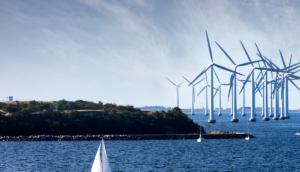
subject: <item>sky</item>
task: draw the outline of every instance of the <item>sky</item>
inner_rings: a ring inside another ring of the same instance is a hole
[[[279,54],[280,49],[287,64],[292,53],[292,64],[300,62],[300,17],[300,2],[293,0],[276,1],[244,0],[194,0],[124,0],[120,1],[110,0],[55,0],[49,1],[41,0],[0,0],[0,61],[1,83],[0,100],[5,101],[7,96],[13,96],[16,101],[35,100],[48,101],[65,99],[70,101],[83,100],[124,105],[145,106],[159,106],[172,107],[176,106],[176,88],[165,78],[167,77],[176,84],[183,82],[182,75],[191,81],[211,62],[205,34],[207,30],[211,45],[214,62],[230,69],[232,64],[216,44],[216,40],[230,56],[236,64],[249,62],[240,43],[242,41],[252,60],[259,60],[255,44],[257,44],[262,54],[270,59],[280,67],[284,67]],[[192,90],[185,81],[179,89],[180,108],[191,108]],[[290,83],[289,90],[290,109],[299,109],[300,92]],[[229,83],[230,72],[215,69],[222,83]],[[222,93],[222,102],[223,108],[229,108],[228,95],[228,88],[224,87]],[[201,93],[196,99],[195,108],[203,108],[205,101],[205,94]],[[251,106],[251,88],[249,83],[246,87],[246,106]],[[242,80],[248,75],[250,66],[238,68],[238,72],[246,75],[237,77]],[[206,83],[203,81],[194,88],[197,95]],[[256,106],[262,107],[262,99],[261,95],[256,95]],[[242,93],[238,97],[238,107],[242,107]],[[215,97],[215,107],[218,107],[218,97]],[[237,90],[241,89],[242,84],[238,83]],[[215,88],[219,82],[214,78]],[[294,82],[300,86],[299,80]],[[208,73],[208,83],[211,75]]]

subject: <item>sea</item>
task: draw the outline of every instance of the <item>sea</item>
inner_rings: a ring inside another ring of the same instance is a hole
[[[257,137],[247,141],[244,139],[220,139],[202,140],[201,144],[194,140],[148,140],[126,141],[105,141],[106,149],[112,170],[117,171],[223,171],[300,171],[300,136],[294,135],[300,131],[300,113],[290,113],[290,119],[275,121],[271,119],[267,122],[263,121],[261,115],[257,114],[257,121],[247,123],[247,120],[250,116],[248,112],[245,117],[238,113],[239,123],[230,123],[231,116],[227,112],[220,116],[215,116],[216,123],[211,125],[207,123],[208,117],[203,115],[203,113],[197,113],[192,116],[188,112],[187,114],[195,123],[199,123],[201,118],[201,123],[206,131],[221,131],[248,132]],[[90,171],[92,166],[95,155],[101,141],[41,141],[37,142],[31,141],[9,142],[5,141],[0,143],[0,171],[8,172],[19,171],[23,172],[30,171],[53,171],[57,172],[64,171]]]

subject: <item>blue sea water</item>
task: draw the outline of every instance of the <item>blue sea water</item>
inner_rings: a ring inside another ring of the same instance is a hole
[[[110,162],[111,168],[115,171],[300,171],[300,136],[296,136],[295,133],[300,131],[300,113],[290,113],[291,119],[275,121],[271,120],[267,122],[262,121],[262,117],[257,116],[257,122],[253,123],[249,123],[249,132],[258,138],[248,141],[241,139],[236,139],[204,140],[200,144],[193,140],[169,140],[125,141],[105,141],[106,148]],[[90,171],[100,141],[45,141],[41,142],[0,142],[0,171],[86,171]],[[215,131],[224,130],[242,132],[247,132],[247,118],[249,118],[249,114],[245,117],[239,116],[240,123],[231,123],[229,113],[224,113],[223,116],[216,116],[217,123],[209,126],[207,122],[208,116],[201,115],[201,124],[208,130]],[[197,124],[200,120],[200,113],[197,113],[193,116],[189,115]]]

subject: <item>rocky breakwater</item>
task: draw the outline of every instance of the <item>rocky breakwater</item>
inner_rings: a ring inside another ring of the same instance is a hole
[[[154,134],[152,135],[42,135],[20,136],[0,136],[0,141],[69,141],[90,140],[103,140],[101,139],[108,140],[168,140],[189,139],[197,139],[199,136],[199,134]],[[241,139],[245,138],[248,134],[244,133],[235,133],[229,132],[231,133],[215,133],[203,134],[202,137],[204,139]],[[255,136],[251,135],[249,136],[252,138],[256,138]]]

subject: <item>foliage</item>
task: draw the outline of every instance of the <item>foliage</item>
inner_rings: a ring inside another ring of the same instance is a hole
[[[157,111],[153,113],[146,113],[134,108],[133,106],[118,106],[115,104],[107,104],[86,102],[81,100],[73,102],[68,102],[64,100],[58,101],[60,109],[72,109],[85,108],[90,109],[99,107],[101,105],[105,113],[102,115],[92,113],[88,114],[83,114],[76,111],[64,111],[54,112],[52,109],[53,104],[47,103],[32,102],[26,105],[13,106],[19,110],[7,116],[0,114],[0,133],[7,135],[39,135],[43,134],[56,135],[66,135],[89,134],[162,134],[171,131],[175,134],[199,133],[199,126],[196,124],[185,114],[179,108],[175,108],[168,112],[162,111],[161,113]],[[31,114],[31,112],[38,110],[42,110],[45,108],[43,112],[38,114]],[[11,106],[1,104],[2,109]]]

